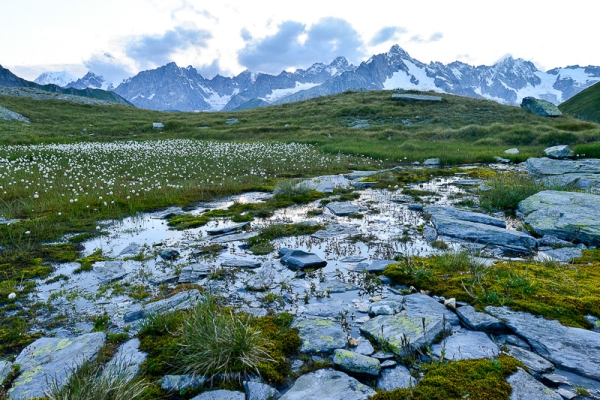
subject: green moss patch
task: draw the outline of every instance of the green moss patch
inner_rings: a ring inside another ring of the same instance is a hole
[[[325,229],[325,226],[321,225],[314,225],[303,223],[296,224],[276,224],[263,228],[257,236],[248,239],[248,243],[250,244],[250,250],[255,254],[269,254],[274,248],[270,241],[271,240],[282,237],[296,236],[313,234],[319,230]]]
[[[210,220],[209,216],[203,215],[198,216],[189,214],[183,215],[177,215],[169,218],[168,225],[177,230],[182,230],[200,227],[206,225]]]
[[[81,264],[81,266],[72,272],[75,274],[92,270],[92,264],[99,261],[104,261],[107,259],[102,256],[102,250],[100,249],[94,252],[88,256],[75,260]]]

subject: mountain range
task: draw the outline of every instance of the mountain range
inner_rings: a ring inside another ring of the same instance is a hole
[[[577,65],[542,72],[530,61],[508,57],[491,66],[473,66],[457,61],[447,64],[436,62],[425,64],[413,58],[398,45],[394,45],[388,52],[376,55],[356,66],[352,65],[343,57],[338,57],[329,64],[317,63],[305,70],[299,69],[294,72],[283,71],[278,75],[254,73],[247,70],[234,77],[225,77],[218,75],[211,79],[205,79],[191,66],[183,68],[171,63],[153,70],[143,71],[119,84],[116,88],[91,72],[84,77],[65,86],[78,88],[93,87],[112,90],[138,107],[157,110],[200,111],[224,111],[297,101],[352,90],[371,90],[394,89],[432,91],[486,99],[510,105],[519,105],[523,97],[532,96],[559,104],[600,80],[600,66],[581,67]]]

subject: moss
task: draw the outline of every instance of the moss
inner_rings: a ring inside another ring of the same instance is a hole
[[[197,216],[189,214],[183,215],[177,215],[169,218],[168,225],[172,227],[177,230],[181,230],[195,228],[205,225],[210,221],[209,217],[205,215],[201,215]]]
[[[306,235],[314,233],[325,228],[325,226],[319,225],[314,225],[303,223],[296,224],[274,224],[262,229],[258,235],[247,240],[250,245],[250,250],[255,254],[269,254],[274,248],[270,242],[270,240],[282,237]]]
[[[506,382],[506,378],[517,371],[517,367],[523,367],[521,363],[510,357],[502,355],[498,359],[492,360],[487,359],[452,361],[441,363],[434,363],[424,367],[425,375],[415,387],[406,389],[397,389],[393,391],[377,393],[371,400],[396,400],[413,399],[417,400],[460,399],[468,398],[472,400],[508,400],[512,389],[510,385]]]
[[[75,260],[81,264],[81,266],[72,272],[76,274],[86,271],[90,271],[92,268],[92,264],[99,261],[104,261],[107,259],[102,256],[102,250],[100,249],[88,256]]]
[[[73,243],[68,243],[64,244],[60,244],[48,245],[41,246],[38,255],[45,260],[53,262],[72,262],[77,260],[79,251],[83,250],[83,246]]]

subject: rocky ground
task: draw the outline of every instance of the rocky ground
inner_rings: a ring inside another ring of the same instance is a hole
[[[61,383],[84,361],[94,358],[106,339],[105,332],[93,332],[93,317],[110,315],[109,333],[127,332],[132,338],[120,347],[111,363],[125,365],[128,374],[135,376],[146,357],[135,335],[146,317],[160,312],[192,308],[203,294],[195,288],[158,301],[139,300],[117,288],[143,286],[153,297],[162,288],[190,282],[223,296],[231,306],[259,317],[273,311],[287,311],[295,315],[292,326],[298,329],[303,356],[291,361],[296,372],[307,362],[330,360],[332,367],[304,374],[288,386],[275,388],[258,381],[244,383],[245,393],[220,390],[204,392],[193,399],[310,399],[368,399],[379,390],[414,387],[421,377],[405,363],[406,358],[463,360],[472,359],[494,359],[506,353],[525,365],[507,379],[513,390],[511,399],[600,398],[600,325],[594,316],[588,316],[596,330],[567,327],[558,322],[500,306],[488,306],[482,313],[467,303],[436,296],[394,283],[382,275],[380,282],[360,273],[379,274],[399,256],[428,256],[439,251],[432,244],[441,239],[453,250],[467,249],[476,253],[481,263],[488,266],[500,260],[533,257],[568,262],[600,244],[600,168],[600,160],[568,160],[545,158],[528,160],[523,166],[496,166],[504,169],[521,168],[538,177],[573,184],[585,192],[543,191],[519,203],[518,219],[457,208],[455,202],[471,199],[476,203],[478,190],[485,189],[484,182],[466,175],[473,167],[468,165],[454,175],[408,186],[421,194],[417,197],[386,189],[374,189],[367,173],[320,177],[304,182],[321,192],[332,192],[337,188],[359,188],[360,198],[349,201],[314,202],[277,211],[274,216],[260,221],[237,223],[213,221],[203,227],[177,231],[168,229],[165,218],[186,212],[197,216],[208,209],[224,209],[234,203],[263,201],[270,194],[250,193],[198,206],[192,210],[170,209],[117,222],[105,222],[110,235],[84,243],[86,256],[100,249],[105,260],[93,263],[90,271],[74,274],[80,263],[59,264],[51,278],[39,284],[36,300],[50,303],[68,322],[50,325],[58,313],[39,315],[39,328],[45,335],[22,351],[13,363],[21,367],[9,393],[11,400],[43,396],[51,376]],[[257,235],[261,226],[299,222],[327,226],[314,234],[273,240],[275,251],[258,257],[247,251],[246,239]],[[203,377],[167,375],[162,380],[163,389],[176,391],[204,384]],[[11,362],[0,362],[0,382],[11,372]],[[278,302],[265,302],[265,291],[278,294]],[[205,250],[210,246],[222,249],[209,257]],[[535,236],[520,228],[524,222],[533,229]],[[154,255],[143,260],[140,254]]]

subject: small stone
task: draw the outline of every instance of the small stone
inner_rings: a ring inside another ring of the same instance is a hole
[[[152,124],[152,128],[155,130],[160,130],[164,129],[164,124],[163,124],[159,122],[155,122]]]
[[[168,248],[167,249],[163,249],[159,251],[158,255],[163,259],[169,261],[175,260],[179,257],[180,253],[176,249],[172,249]]]
[[[519,150],[516,148],[510,148],[512,149],[508,149],[503,152],[506,154],[519,154]]]
[[[429,159],[426,159],[423,163],[423,165],[434,166],[440,165],[441,163],[439,158],[433,158]]]
[[[358,342],[357,340],[353,338],[349,338],[348,341],[348,345],[351,347],[356,347],[358,346]]]
[[[17,297],[16,293],[12,292],[8,295],[8,299],[11,300],[15,299]]]
[[[444,306],[452,310],[456,310],[457,306],[456,305],[456,300],[455,298],[451,298],[444,301]]]

